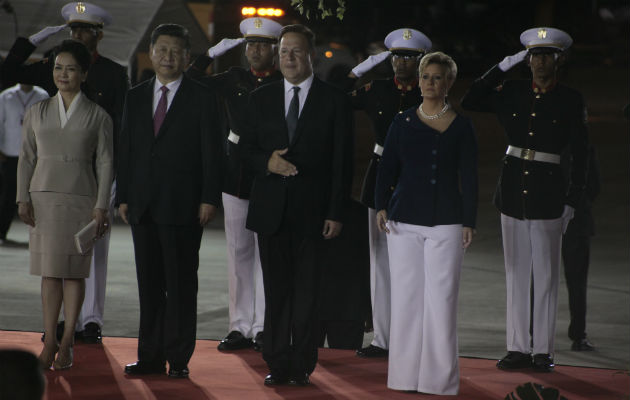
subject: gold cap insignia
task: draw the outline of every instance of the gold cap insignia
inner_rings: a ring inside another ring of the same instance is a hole
[[[402,36],[404,40],[408,40],[411,39],[412,35],[411,31],[409,29],[405,29]]]
[[[83,2],[78,2],[75,8],[78,14],[82,14],[85,13],[86,9],[85,4],[84,6]]]
[[[544,29],[540,29],[537,34],[539,39],[545,39],[547,34],[547,31]]]
[[[254,21],[254,27],[258,29],[262,27],[263,23],[261,19],[257,18]]]

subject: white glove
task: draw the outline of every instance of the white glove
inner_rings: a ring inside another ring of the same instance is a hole
[[[565,204],[563,213],[561,217],[562,219],[562,233],[564,234],[566,231],[569,224],[569,223],[574,216],[574,208],[568,205],[566,205]]]
[[[353,68],[352,72],[357,78],[362,76],[364,74],[386,59],[391,53],[390,51],[384,51],[378,54],[369,56],[368,58]]]
[[[221,55],[240,44],[246,39],[242,38],[234,39],[223,38],[219,43],[212,47],[208,51],[208,56],[214,59],[215,58]]]
[[[508,71],[510,69],[517,64],[523,61],[527,54],[527,50],[523,50],[513,55],[505,57],[498,65],[499,69],[504,72]]]
[[[37,46],[45,41],[47,38],[64,29],[68,25],[64,25],[54,26],[50,26],[43,29],[37,33],[34,34],[29,37],[29,41],[35,46]]]

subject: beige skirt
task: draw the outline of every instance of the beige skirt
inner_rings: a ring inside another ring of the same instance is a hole
[[[29,249],[30,253],[30,274],[58,278],[88,278],[90,271],[91,249],[87,255],[82,255],[76,250],[73,235],[92,220],[92,213],[95,203],[95,198],[87,196],[50,192],[30,192],[34,211],[35,227],[30,229]]]

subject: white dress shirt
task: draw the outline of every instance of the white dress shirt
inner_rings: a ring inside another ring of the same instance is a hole
[[[18,84],[0,93],[0,151],[7,156],[12,157],[18,157],[20,152],[22,139],[22,126],[23,118],[27,110],[34,104],[49,97],[47,92],[35,85],[30,92],[23,92]]]
[[[292,84],[285,79],[284,78],[284,82],[285,118],[288,113],[290,104],[294,94],[293,87],[298,86],[300,87],[300,91],[298,92],[299,104],[299,109],[298,118],[301,113],[309,91],[311,87],[314,77],[313,73],[309,77],[297,85]]]
[[[183,73],[178,79],[167,84],[166,85],[160,82],[160,81],[156,76],[153,91],[153,115],[155,114],[159,101],[162,95],[161,90],[162,86],[166,86],[169,90],[167,93],[167,111],[169,109],[173,99],[181,83],[183,78]]]

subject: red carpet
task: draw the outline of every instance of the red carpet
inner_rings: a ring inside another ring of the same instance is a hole
[[[189,367],[191,372],[190,379],[174,380],[161,375],[141,378],[127,378],[123,372],[123,365],[136,361],[136,338],[106,338],[103,345],[76,345],[74,368],[59,372],[52,371],[46,372],[48,383],[46,399],[50,400],[65,399],[155,399],[159,400],[174,399],[256,399],[310,399],[314,400],[335,399],[349,400],[404,399],[437,399],[442,397],[393,391],[386,388],[387,374],[387,361],[359,359],[353,351],[322,349],[318,366],[311,378],[311,385],[303,388],[283,386],[275,388],[265,387],[262,382],[268,370],[259,353],[249,350],[228,354],[217,352],[215,341],[199,341]],[[469,400],[488,399],[502,399],[518,385],[527,382],[535,382],[557,388],[568,400],[614,400],[629,399],[629,379],[627,371],[560,366],[551,374],[528,372],[503,372],[496,369],[494,360],[460,358],[461,380],[459,396],[443,397]],[[0,348],[21,348],[38,354],[42,346],[39,333],[0,331]]]

